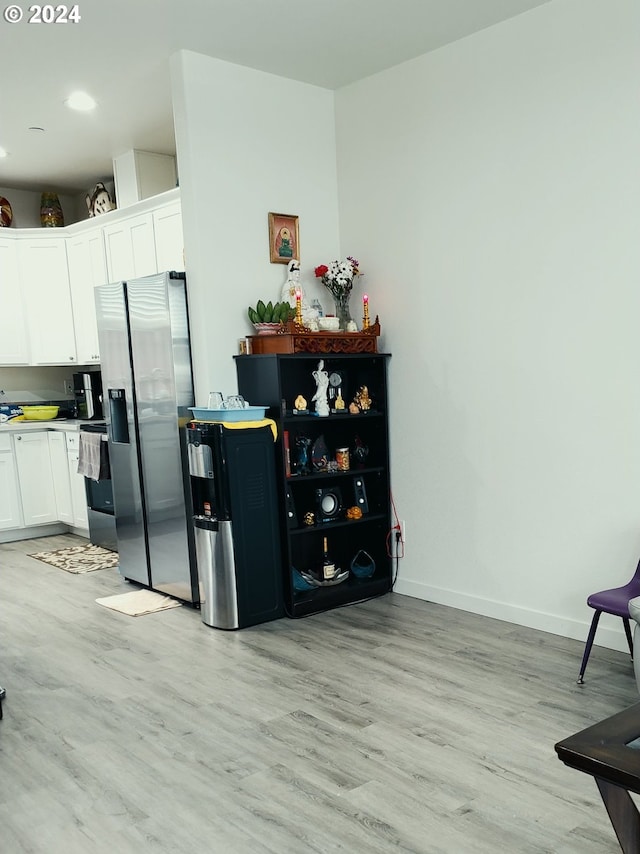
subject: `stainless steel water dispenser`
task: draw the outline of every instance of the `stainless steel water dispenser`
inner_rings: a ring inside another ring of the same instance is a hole
[[[244,428],[235,424],[232,430],[221,423],[195,422],[188,424],[188,455],[192,497],[196,555],[201,591],[201,614],[204,624],[221,629],[236,629],[279,618],[284,615],[282,562],[277,508],[278,504],[275,479],[275,451],[271,429],[267,426]]]

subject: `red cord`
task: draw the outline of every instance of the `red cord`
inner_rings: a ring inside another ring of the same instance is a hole
[[[395,523],[389,531],[386,537],[386,551],[388,557],[393,558],[400,559],[404,557],[404,541],[402,538],[402,531],[393,496],[390,490],[390,501],[392,509],[392,513]],[[399,531],[400,537],[396,536]],[[398,546],[400,543],[400,549]]]

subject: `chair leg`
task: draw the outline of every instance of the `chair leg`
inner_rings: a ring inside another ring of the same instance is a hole
[[[580,685],[585,684],[583,678],[595,636],[599,620],[602,612],[598,610],[595,610],[588,636],[586,643],[580,671],[577,683]]]
[[[633,643],[630,625],[629,619],[622,617],[623,621],[626,635],[630,653],[630,655],[633,662]]]

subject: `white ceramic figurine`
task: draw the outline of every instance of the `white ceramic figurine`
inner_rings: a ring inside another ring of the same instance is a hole
[[[312,399],[315,403],[315,409],[318,415],[322,417],[329,416],[330,412],[327,396],[328,396],[328,388],[329,380],[328,373],[324,368],[324,361],[320,359],[317,369],[312,374],[316,383],[317,389]]]
[[[300,291],[303,323],[314,331],[318,329],[317,322],[319,313],[317,309],[311,307],[307,301],[303,288],[300,282],[300,261],[293,259],[287,264],[287,279],[282,287],[281,296],[281,302],[288,302],[292,309],[296,309],[296,292]]]

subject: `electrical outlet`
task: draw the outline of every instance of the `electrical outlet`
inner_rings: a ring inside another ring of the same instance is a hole
[[[401,538],[403,543],[406,544],[406,524],[405,520],[401,520],[399,524],[400,524],[400,528]]]
[[[73,393],[73,384],[71,380],[64,380],[64,393],[70,395]]]

